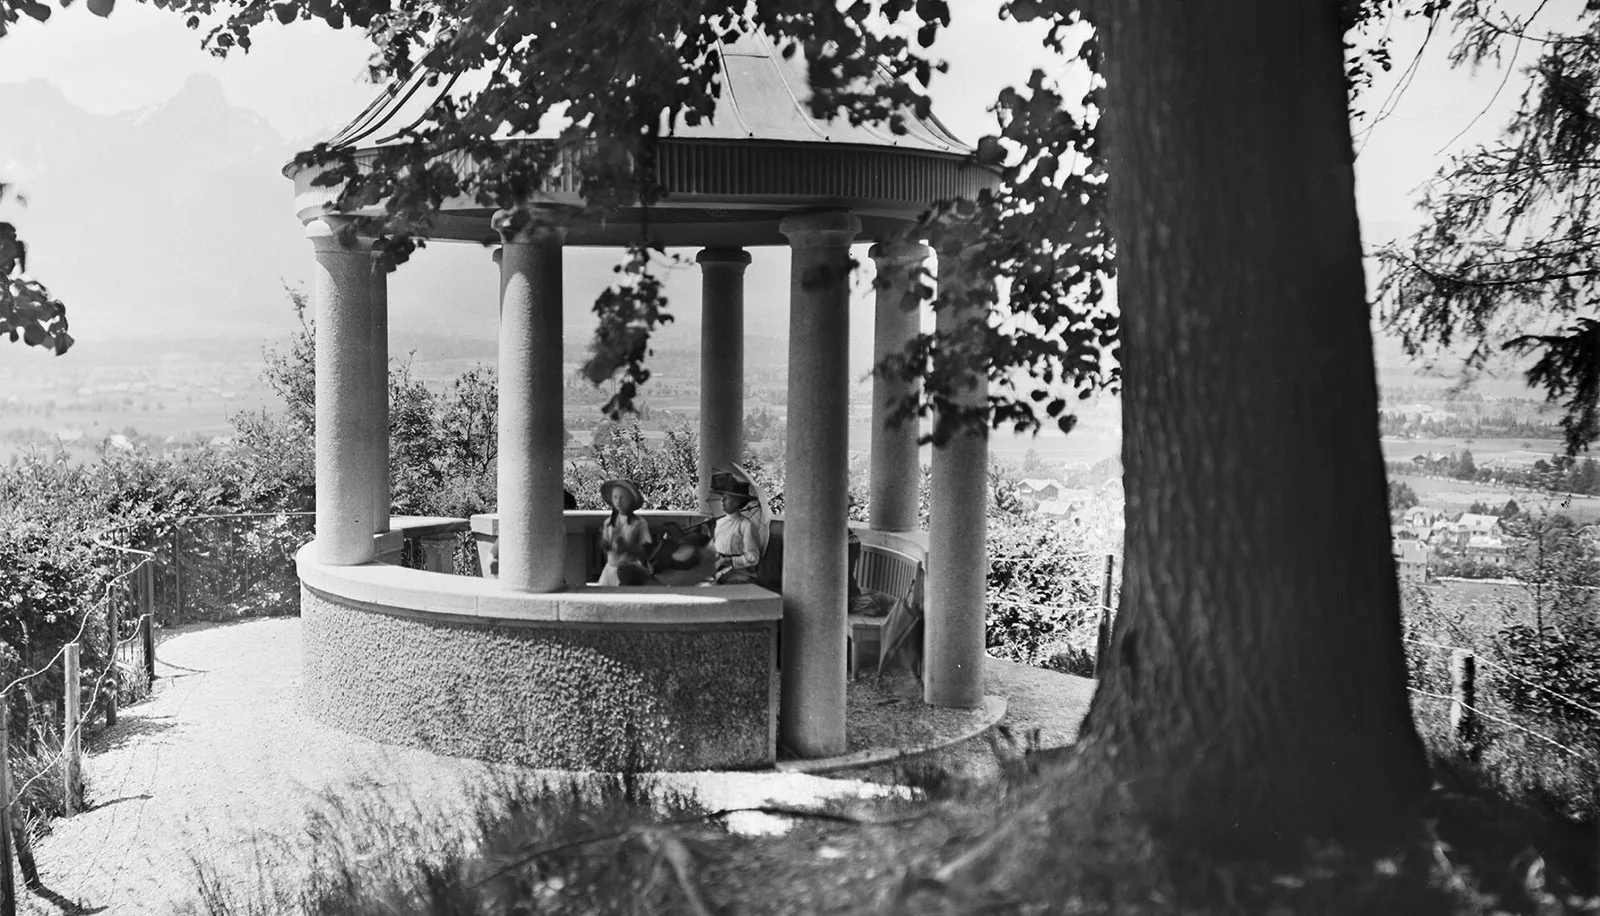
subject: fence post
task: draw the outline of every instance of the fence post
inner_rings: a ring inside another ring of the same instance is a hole
[[[1452,651],[1450,664],[1451,676],[1451,691],[1450,722],[1453,733],[1469,759],[1476,761],[1478,757],[1478,717],[1475,710],[1476,703],[1475,688],[1475,657],[1469,650],[1457,648]]]
[[[182,534],[182,527],[184,520],[180,520],[174,524],[173,535],[174,602],[173,620],[181,622],[183,618],[183,604],[184,600],[183,579],[183,566],[181,558]]]
[[[1112,612],[1111,604],[1112,598],[1115,554],[1106,554],[1100,592],[1100,617],[1098,627],[1095,662],[1095,676],[1099,678],[1105,664],[1111,638]]]
[[[151,687],[155,678],[154,615],[154,592],[155,586],[154,565],[152,560],[147,559],[141,570],[140,607],[140,622],[146,681],[146,690]]]
[[[122,580],[113,594],[108,595],[107,613],[108,643],[105,662],[109,667],[106,677],[112,689],[108,693],[105,706],[106,724],[108,728],[116,726],[118,709],[118,682],[120,672],[117,665],[119,644],[120,620],[119,608],[123,596],[127,594],[130,586],[136,587],[136,583],[130,580]]]
[[[76,793],[81,747],[78,731],[80,709],[79,644],[71,643],[65,646],[64,668],[65,672],[62,758],[64,773],[64,807],[67,816],[76,812]]]
[[[11,785],[9,763],[9,703],[6,697],[0,695],[0,916],[16,916],[16,890],[13,870]]]

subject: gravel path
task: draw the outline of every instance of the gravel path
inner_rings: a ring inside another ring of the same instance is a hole
[[[257,837],[278,837],[289,848],[305,833],[308,805],[322,792],[359,782],[439,812],[463,807],[473,788],[515,769],[391,746],[330,729],[305,717],[300,700],[300,619],[276,618],[170,632],[158,649],[160,677],[152,699],[122,711],[118,726],[86,741],[89,810],[59,821],[35,850],[46,892],[22,895],[21,913],[88,912],[158,914],[193,898],[197,858],[248,876],[250,861],[290,859],[298,849],[264,847]],[[989,691],[1009,698],[1008,724],[1021,732],[1039,726],[1047,746],[1071,742],[1093,683],[1003,662],[990,662]],[[671,774],[663,782],[696,792],[706,804],[721,807],[753,805],[772,800],[792,805],[880,790],[861,782],[768,772]],[[981,767],[987,746],[942,752],[946,761]],[[773,829],[774,825],[753,814],[742,829]]]

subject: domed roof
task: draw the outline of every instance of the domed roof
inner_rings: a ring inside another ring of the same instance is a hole
[[[722,85],[712,118],[694,126],[678,124],[659,141],[656,170],[669,194],[648,209],[624,208],[595,220],[574,219],[568,226],[568,245],[627,245],[638,241],[642,229],[655,246],[735,246],[786,245],[778,227],[784,215],[828,209],[850,210],[862,220],[861,242],[889,238],[939,200],[974,196],[998,183],[998,175],[975,164],[969,148],[935,118],[903,112],[904,133],[896,134],[885,124],[854,125],[812,117],[807,104],[810,94],[804,60],[784,58],[767,35],[752,29],[736,40],[717,44],[722,61]],[[358,164],[424,125],[436,101],[474,96],[490,81],[488,68],[450,76],[422,66],[406,81],[391,85],[353,121],[329,139],[332,147],[353,150]],[[465,198],[446,202],[430,224],[430,237],[488,243],[498,238],[489,221],[493,210]],[[320,217],[337,197],[337,189],[316,185],[319,168],[296,169],[292,165],[284,171],[296,184],[296,209],[303,222]],[[584,202],[572,170],[552,178],[540,196],[540,205],[581,207]],[[554,139],[566,125],[559,112],[551,112],[537,132],[496,134],[495,139],[506,144]],[[460,153],[450,155],[459,170],[470,172],[476,164]],[[888,86],[895,77],[881,66],[876,77]]]
[[[891,148],[966,156],[973,150],[959,140],[935,117],[921,118],[911,111],[904,112],[904,134],[896,134],[885,125],[820,120],[811,114],[807,103],[811,94],[804,60],[798,54],[785,59],[765,33],[752,28],[731,42],[716,42],[721,59],[722,86],[712,118],[693,126],[678,123],[665,137],[684,140],[709,139],[822,143]],[[405,132],[422,126],[435,102],[448,96],[460,97],[480,91],[488,83],[489,69],[451,76],[420,65],[408,80],[389,86],[368,108],[329,140],[330,146],[363,149],[399,143]],[[506,140],[554,138],[555,130],[542,130],[532,134],[501,134],[498,139]],[[892,74],[880,65],[877,76],[884,86],[895,81]]]

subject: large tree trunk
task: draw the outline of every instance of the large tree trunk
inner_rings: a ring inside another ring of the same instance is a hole
[[[1125,582],[1109,667],[1084,725],[1084,755],[1105,763],[1145,812],[1175,827],[1197,825],[1244,840],[1313,833],[1346,833],[1374,823],[1428,787],[1427,766],[1406,699],[1396,580],[1390,553],[1385,474],[1378,442],[1376,380],[1356,216],[1338,8],[1333,0],[1246,0],[1207,4],[1166,0],[1114,0],[1103,18],[1122,338],[1125,483],[1128,496]]]

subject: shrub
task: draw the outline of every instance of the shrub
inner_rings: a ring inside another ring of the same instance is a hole
[[[1101,601],[1100,590],[1110,546],[1099,542],[1071,520],[1047,517],[1014,499],[1015,481],[1003,468],[991,476],[991,491],[996,497],[987,516],[987,540],[990,563],[987,579],[987,646],[993,655],[1019,662],[1086,676],[1092,675]],[[1111,607],[1116,608],[1117,586],[1114,577]]]

